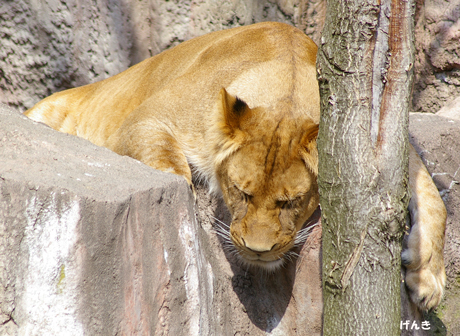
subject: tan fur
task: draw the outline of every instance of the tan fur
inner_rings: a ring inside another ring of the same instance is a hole
[[[409,182],[411,193],[409,208],[412,226],[406,248],[402,254],[402,261],[406,268],[405,282],[411,291],[411,300],[424,310],[430,309],[438,305],[443,295],[446,279],[443,255],[445,226],[447,213],[443,202],[438,191],[424,165],[414,148],[410,145],[409,170]]]
[[[83,137],[98,145],[105,146],[122,155],[129,155],[155,168],[184,176],[191,186],[192,176],[206,181],[212,191],[221,192],[232,215],[230,238],[244,262],[268,268],[277,268],[294,244],[297,233],[318,205],[316,139],[319,120],[319,97],[315,66],[316,46],[308,37],[293,27],[278,23],[261,23],[213,33],[189,41],[138,64],[118,75],[97,83],[55,94],[40,102],[26,113],[32,119],[44,122],[58,130]],[[411,187],[415,197],[411,204],[414,222],[408,248],[403,255],[408,267],[407,283],[413,294],[413,300],[425,309],[439,304],[445,279],[442,257],[445,211],[442,203],[426,170],[411,156]]]

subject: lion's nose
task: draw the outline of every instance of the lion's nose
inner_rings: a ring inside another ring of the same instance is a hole
[[[275,249],[278,244],[276,243],[272,245],[269,245],[262,243],[257,244],[256,242],[249,242],[241,238],[246,248],[252,251],[253,252],[258,254],[273,251],[271,250]]]

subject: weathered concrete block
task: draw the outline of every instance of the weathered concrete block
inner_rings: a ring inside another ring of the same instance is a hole
[[[182,178],[156,171],[130,158],[118,156],[106,149],[95,146],[82,139],[56,132],[44,125],[36,124],[19,114],[2,107],[0,111],[0,241],[0,318],[2,323],[0,335],[132,335],[155,331],[178,335],[192,327],[198,307],[207,308],[201,300],[200,291],[207,281],[196,281],[201,269],[196,265],[201,255],[197,233],[198,227],[188,186]],[[179,312],[174,325],[168,325],[168,314]],[[187,296],[197,296],[195,301],[187,300]]]

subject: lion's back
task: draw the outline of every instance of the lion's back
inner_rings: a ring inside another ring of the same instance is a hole
[[[319,114],[310,106],[316,106],[317,102],[311,103],[318,95],[315,73],[316,44],[297,28],[282,23],[266,22],[211,33],[190,40],[142,62],[115,76],[99,82],[59,93],[49,97],[25,113],[32,118],[46,123],[58,130],[81,136],[99,145],[105,145],[106,140],[119,129],[130,114],[144,104],[149,113],[164,113],[166,118],[177,118],[179,124],[183,123],[198,122],[209,119],[207,115],[212,108],[222,87],[229,88],[229,92],[243,99],[251,106],[267,104],[286,97],[301,105],[297,110],[306,111],[319,121]],[[297,78],[297,82],[293,84],[293,78]]]

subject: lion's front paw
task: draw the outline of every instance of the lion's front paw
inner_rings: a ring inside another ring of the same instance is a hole
[[[438,251],[431,247],[421,245],[418,250],[409,248],[402,252],[402,260],[403,264],[406,268],[405,284],[409,290],[411,299],[419,308],[425,311],[435,308],[440,302],[443,295],[446,279],[442,250]]]

